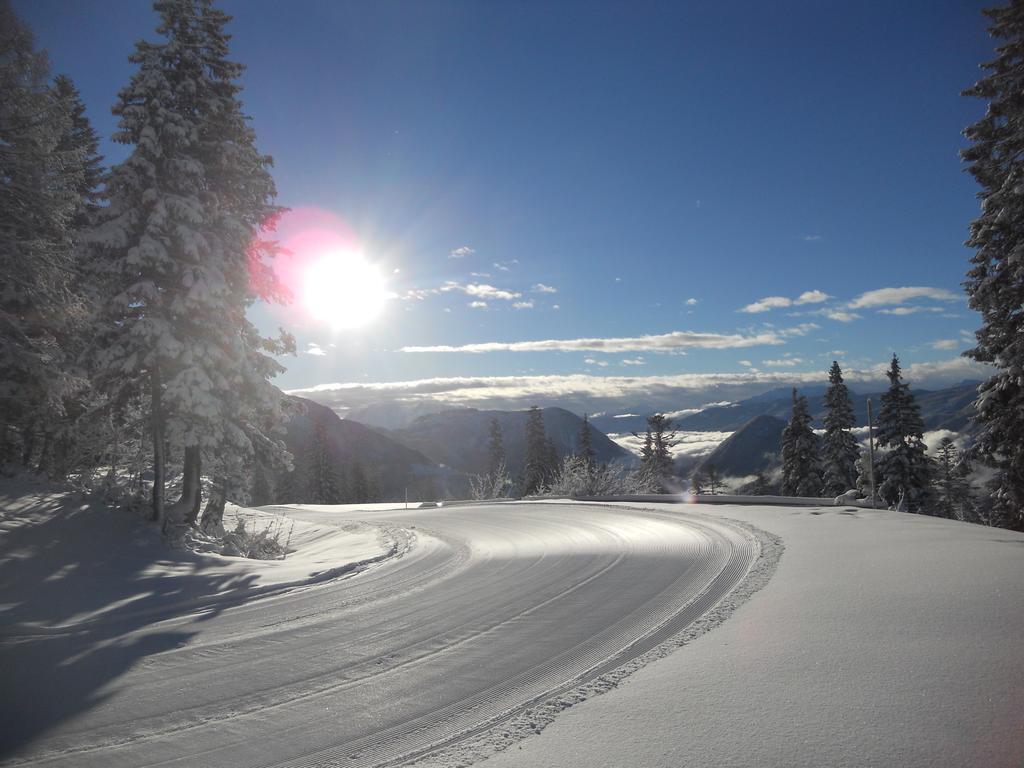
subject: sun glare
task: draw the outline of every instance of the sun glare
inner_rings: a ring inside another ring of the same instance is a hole
[[[331,325],[334,330],[352,329],[365,326],[378,317],[383,310],[389,294],[384,279],[376,265],[369,262],[362,254],[355,252],[334,252],[313,262],[306,268],[303,283],[303,303],[311,315]]]

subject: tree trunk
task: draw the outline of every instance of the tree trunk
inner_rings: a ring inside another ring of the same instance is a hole
[[[154,471],[152,497],[152,512],[151,519],[160,523],[162,528],[165,522],[164,497],[165,475],[164,421],[162,410],[162,384],[158,366],[154,366],[151,372],[152,436],[153,444],[153,467]]]
[[[200,512],[202,499],[201,476],[201,452],[199,446],[189,446],[184,449],[183,487],[181,503],[187,510],[185,517],[185,524],[190,527],[195,525]]]
[[[203,512],[201,524],[202,531],[208,535],[219,537],[223,536],[223,518],[226,501],[227,480],[223,478],[216,478],[212,487],[210,498]]]

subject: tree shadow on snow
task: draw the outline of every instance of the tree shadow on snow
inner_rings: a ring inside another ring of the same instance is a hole
[[[88,505],[68,493],[8,512],[19,500],[0,493],[0,759],[23,749],[49,730],[104,701],[116,691],[117,679],[149,656],[183,646],[197,633],[184,623],[159,628],[156,623],[195,608],[203,599],[227,591],[244,591],[253,584],[254,577],[226,575],[213,558],[193,553],[167,551],[153,527],[100,505]],[[205,606],[205,615],[194,616],[196,621],[221,611],[228,602],[219,600]]]

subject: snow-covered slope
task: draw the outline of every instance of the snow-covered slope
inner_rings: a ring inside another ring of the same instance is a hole
[[[1018,768],[1024,763],[1024,659],[1019,648],[1024,632],[1024,534],[915,515],[844,508],[688,507],[712,516],[743,520],[783,537],[786,548],[774,577],[726,622],[675,653],[637,672],[617,689],[565,712],[537,738],[529,739],[483,763],[489,768],[578,767],[582,768],[744,766],[974,766]]]
[[[169,550],[162,544],[156,527],[54,487],[30,482],[3,480],[0,489],[0,636],[61,631],[88,624],[176,614],[191,610],[214,610],[238,600],[330,578],[406,550],[411,543],[406,531],[352,523],[341,526],[287,519],[266,511],[228,506],[224,525],[230,530],[240,518],[250,530],[276,527],[292,552],[284,560],[256,560],[205,553]]]

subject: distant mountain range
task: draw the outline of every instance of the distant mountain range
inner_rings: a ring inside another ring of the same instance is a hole
[[[288,503],[305,501],[306,471],[311,461],[316,423],[324,424],[330,454],[334,461],[337,476],[342,487],[351,484],[353,470],[357,465],[367,480],[371,500],[401,500],[408,488],[411,498],[443,498],[445,489],[451,486],[460,489],[467,487],[467,480],[459,473],[443,468],[422,453],[365,425],[349,419],[342,419],[331,409],[307,399],[294,396],[285,396],[287,414],[285,442],[294,459],[296,470],[290,478],[281,473],[276,479],[273,503]]]
[[[788,421],[791,410],[791,388],[773,390],[762,395],[725,406],[716,406],[676,420],[677,429],[689,431],[736,431],[757,415],[770,415]],[[979,382],[964,382],[953,387],[936,391],[912,390],[922,413],[926,430],[947,429],[954,431],[964,431],[970,428],[970,417]],[[867,426],[867,400],[871,398],[876,417],[881,404],[881,393],[859,394],[851,392],[857,426]],[[818,387],[811,389],[798,389],[799,393],[807,396],[815,427],[821,427],[826,410],[823,389]]]
[[[713,465],[721,477],[739,477],[752,475],[759,471],[770,469],[778,460],[782,434],[787,425],[787,421],[768,414],[757,415],[725,440],[713,451],[702,459],[696,468],[698,472]]]
[[[308,460],[316,421],[322,420],[327,428],[332,453],[343,477],[358,463],[372,484],[374,499],[400,500],[408,488],[411,497],[432,498],[465,496],[470,475],[485,471],[489,425],[493,417],[501,426],[510,474],[515,478],[522,469],[525,453],[525,428],[528,412],[447,408],[430,403],[366,405],[348,412],[343,420],[329,408],[303,398],[287,396],[291,410],[286,441],[300,469]],[[734,432],[709,455],[679,455],[676,470],[684,477],[713,463],[722,476],[746,476],[771,467],[777,459],[781,434],[791,412],[791,389],[777,388],[736,403],[712,406],[674,419],[678,430],[688,432]],[[973,429],[970,419],[978,382],[966,381],[943,390],[914,390],[927,430],[945,429],[970,434]],[[601,429],[618,434],[645,430],[646,413],[602,415],[590,421],[591,441],[599,461],[634,464],[638,457],[612,440]],[[546,433],[560,456],[575,454],[582,418],[561,407],[542,408]],[[818,428],[825,413],[824,386],[802,387]],[[871,397],[876,415],[881,404],[881,392],[869,394],[852,393],[857,426],[867,425],[866,402]],[[277,485],[289,486],[281,477]]]
[[[467,473],[476,474],[485,471],[488,456],[487,445],[491,419],[497,419],[502,431],[508,469],[513,478],[522,470],[525,454],[525,431],[528,411],[485,411],[465,407],[417,417],[406,429],[381,430],[383,434],[404,445],[421,453],[440,465]],[[560,457],[576,453],[582,418],[562,408],[551,407],[542,409],[542,416],[547,437],[552,441]],[[601,431],[590,425],[591,442],[598,461],[634,463],[637,459],[634,455],[611,440]]]
[[[777,456],[786,422],[776,417],[765,414],[755,417],[734,432],[696,466],[697,471],[713,466],[722,477],[743,477],[769,468],[775,462],[771,457]]]

